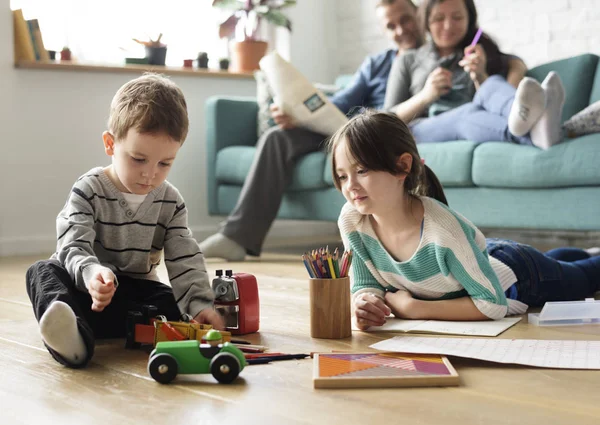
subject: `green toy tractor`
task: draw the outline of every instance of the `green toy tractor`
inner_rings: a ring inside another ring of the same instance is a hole
[[[158,382],[164,384],[171,382],[178,374],[203,374],[210,373],[219,383],[232,383],[247,364],[243,352],[229,342],[221,343],[222,337],[219,331],[211,330],[204,337],[202,343],[194,340],[159,342],[149,356],[148,369],[150,376]]]

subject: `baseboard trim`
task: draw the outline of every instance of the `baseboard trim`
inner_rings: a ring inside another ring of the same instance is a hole
[[[501,238],[513,240],[543,249],[569,246],[584,248],[595,246],[600,246],[600,231],[571,231],[551,230],[480,228],[484,235],[489,238]],[[339,232],[335,223],[327,222],[281,220],[275,222],[265,241],[265,248],[281,247],[299,245],[311,245],[320,246],[321,243],[340,240]],[[0,238],[0,257],[27,255],[48,254],[56,249],[56,238],[54,234],[12,238]],[[197,241],[201,241],[219,230],[214,226],[196,226],[191,229]]]
[[[322,241],[339,240],[339,235],[336,224],[331,222],[298,221],[284,220],[275,222],[267,236],[265,243],[265,248],[305,244],[313,240],[317,245]],[[0,257],[27,255],[47,254],[56,251],[56,237],[53,233],[48,235],[39,235],[11,238],[0,238]],[[191,228],[195,238],[199,242],[218,231],[218,227],[212,226],[197,226]]]
[[[27,255],[46,254],[50,252],[54,252],[56,248],[56,235],[37,235],[35,236],[8,238],[0,238],[0,257],[23,255]]]

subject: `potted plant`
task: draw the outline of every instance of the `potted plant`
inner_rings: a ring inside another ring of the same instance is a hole
[[[213,6],[227,11],[227,18],[219,25],[219,37],[224,38],[231,38],[235,33],[239,37],[231,44],[232,72],[247,72],[259,69],[259,62],[266,52],[268,44],[261,38],[261,28],[264,20],[274,25],[284,27],[291,31],[291,20],[280,10],[296,4],[296,0],[213,0]]]
[[[209,60],[208,55],[206,52],[199,52],[197,59],[197,62],[198,68],[207,69]]]
[[[61,61],[71,61],[72,59],[71,51],[69,47],[65,46],[64,46],[61,51],[61,57],[60,55]]]
[[[145,46],[146,56],[149,65],[155,65],[164,66],[166,61],[167,47],[165,43],[161,43],[162,34],[161,32],[156,40],[143,41],[135,38],[133,40],[138,43]]]
[[[229,69],[230,62],[228,58],[222,58],[220,59],[219,60],[219,69],[226,71]]]

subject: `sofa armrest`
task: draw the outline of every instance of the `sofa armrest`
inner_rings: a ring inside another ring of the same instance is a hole
[[[254,146],[257,142],[257,122],[258,106],[254,98],[244,97],[231,97],[215,96],[207,99],[205,111],[206,117],[206,158],[208,205],[209,214],[217,214],[217,196],[216,163],[217,153],[224,148],[237,145],[248,146]]]

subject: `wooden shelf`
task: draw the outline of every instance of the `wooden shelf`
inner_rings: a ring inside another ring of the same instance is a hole
[[[175,75],[223,78],[246,79],[254,79],[253,72],[248,72],[240,73],[208,69],[189,68],[166,66],[140,65],[106,65],[65,61],[65,62],[20,61],[15,64],[15,68],[24,69],[88,72],[103,72],[118,73],[120,72],[140,74],[147,71]]]

